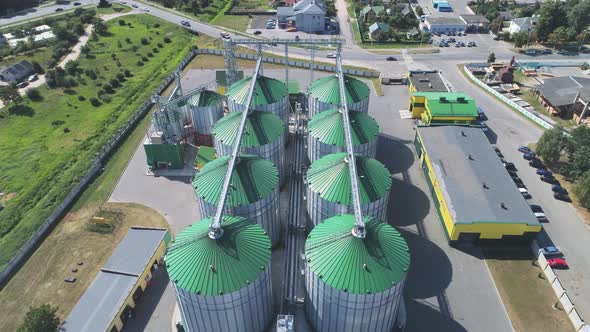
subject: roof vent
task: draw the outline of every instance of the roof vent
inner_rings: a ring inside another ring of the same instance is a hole
[[[459,97],[458,96],[457,101],[461,103],[465,103],[466,101],[465,97]]]
[[[215,267],[212,265],[209,266],[210,271],[215,273],[216,271]]]
[[[446,102],[447,101],[446,97],[442,96],[439,98],[440,103],[441,102]]]
[[[483,188],[488,189],[489,189],[489,186],[485,183],[483,183],[482,186]]]
[[[433,88],[433,85],[430,83],[428,84],[429,88]]]
[[[461,131],[461,136],[466,137],[467,137],[467,134],[463,131]]]
[[[474,160],[473,156],[470,154],[469,153],[467,158],[470,160]]]
[[[501,204],[500,202],[500,207],[505,210],[507,210],[508,209],[506,205],[502,202]]]

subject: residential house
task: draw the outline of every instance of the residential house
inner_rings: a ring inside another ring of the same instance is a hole
[[[412,13],[409,4],[405,3],[399,3],[394,5],[395,6],[399,9],[400,14],[405,17],[406,16]],[[392,11],[390,7],[386,10],[386,14],[388,15],[392,15]]]
[[[510,21],[510,23],[508,31],[511,36],[516,33],[521,32],[527,32],[536,30],[536,25],[538,17],[534,15],[531,17],[526,17],[516,18]]]
[[[12,65],[7,67],[0,68],[0,80],[10,83],[17,83],[23,81],[31,75],[35,73],[34,72],[32,64],[26,60],[22,60]]]
[[[582,122],[587,115],[588,105],[590,102],[590,78],[570,76],[548,78],[544,80],[543,84],[537,85],[536,90],[538,98],[552,115],[557,115],[564,119],[574,118],[578,123]]]
[[[284,29],[287,28],[288,23],[289,21],[294,22],[295,20],[295,12],[292,6],[286,6],[284,7],[278,7],[277,10],[277,23],[279,27]]]
[[[463,14],[465,15],[460,15],[460,19],[466,24],[466,31],[471,32],[488,32],[490,25],[490,21],[482,15],[473,15]]]
[[[286,28],[289,26],[295,26],[297,30],[310,33],[321,32],[325,31],[326,12],[324,4],[321,2],[313,0],[302,0],[289,7],[277,7],[277,20],[279,28]]]
[[[390,27],[388,24],[381,22],[374,22],[369,28],[369,34],[371,39],[375,39],[373,37],[375,33],[380,32],[388,33],[390,31]]]
[[[448,17],[428,17],[420,26],[422,30],[426,30],[432,33],[437,33],[460,32],[464,32],[466,28],[466,24],[462,20],[458,18]]]
[[[364,20],[366,22],[374,20],[376,17],[384,13],[385,11],[385,7],[383,6],[374,6],[368,5],[362,9],[360,13],[361,16]]]

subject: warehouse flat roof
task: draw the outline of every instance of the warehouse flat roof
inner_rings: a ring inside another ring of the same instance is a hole
[[[422,144],[430,159],[439,185],[455,223],[496,223],[540,225],[527,203],[511,179],[483,132],[480,128],[455,126],[436,126],[434,127],[418,127],[418,132],[422,140]],[[501,206],[503,202],[505,209]]]
[[[144,272],[156,250],[167,234],[167,229],[156,228],[131,227],[125,237],[118,246],[105,265],[102,270],[117,273],[139,276]]]
[[[408,77],[412,85],[420,92],[435,92],[448,91],[447,87],[444,83],[438,71],[410,71]]]
[[[68,332],[76,332],[80,331],[91,332],[105,332],[113,321],[138,280],[138,277],[114,273],[100,271],[98,275],[77,303],[64,322],[63,328]]]

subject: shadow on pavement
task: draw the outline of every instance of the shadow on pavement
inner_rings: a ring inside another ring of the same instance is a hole
[[[463,326],[456,321],[445,316],[435,307],[428,303],[417,300],[407,299],[406,301],[407,317],[407,323],[405,331],[417,332],[422,331],[453,332],[458,332],[467,331]]]
[[[428,196],[419,188],[407,182],[392,177],[392,186],[389,198],[387,217],[389,224],[396,226],[404,226],[413,225],[423,220],[428,215],[430,208],[430,201]]]
[[[144,291],[135,308],[135,313],[134,317],[128,320],[121,331],[145,331],[148,324],[161,298],[169,284],[169,277],[163,264],[159,269],[153,273],[152,284]]]
[[[405,292],[407,299],[428,298],[438,296],[445,291],[452,279],[452,265],[447,255],[436,244],[416,234],[406,230],[401,229],[400,232],[407,241],[411,256],[410,267],[406,280]]]
[[[376,159],[384,164],[392,174],[400,173],[409,169],[412,165],[414,161],[414,154],[406,144],[411,144],[411,142],[402,140],[392,136],[381,133],[378,137],[377,144]]]
[[[496,133],[495,133],[491,127],[488,127],[487,133],[486,131],[485,134],[488,139],[491,145],[492,144],[496,144],[497,142],[497,137],[498,137]]]

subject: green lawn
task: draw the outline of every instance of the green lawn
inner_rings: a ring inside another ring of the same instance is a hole
[[[222,15],[210,22],[212,24],[234,30],[239,31],[245,32],[248,28],[249,23],[251,19],[246,15]]]
[[[47,47],[43,47],[33,50],[29,51],[15,55],[12,55],[4,57],[0,60],[0,66],[6,66],[11,65],[19,61],[24,59],[30,62],[36,61],[45,69],[47,69],[48,62],[51,60],[52,52],[51,48]]]
[[[111,14],[120,13],[125,13],[131,11],[130,7],[115,3],[116,4],[112,4],[110,7],[102,8],[99,7],[95,9],[99,15]]]
[[[124,18],[131,26],[121,26],[116,22],[108,22],[111,36],[89,41],[94,56],[90,59],[80,58],[81,69],[92,69],[99,75],[95,81],[84,74],[79,75],[80,84],[72,89],[49,89],[46,85],[39,88],[44,98],[41,102],[24,102],[35,111],[25,116],[12,115],[0,121],[0,192],[17,195],[6,204],[6,209],[0,213],[0,268],[6,263],[61,201],[87,170],[95,153],[145,100],[152,92],[175,67],[187,53],[192,44],[193,36],[180,27],[147,15],[132,15]],[[111,95],[112,100],[95,108],[88,100],[95,95],[100,86],[124,69],[129,69],[133,76],[129,78]],[[136,62],[159,44],[164,45],[141,67]],[[142,45],[139,40],[143,37],[148,38],[150,45]],[[163,41],[165,34],[170,36],[171,44]],[[121,66],[117,65],[110,55],[114,53]],[[126,37],[131,38],[132,44],[125,42]],[[78,100],[80,96],[85,97],[83,101]],[[123,48],[117,47],[120,41]],[[156,23],[161,25],[154,29]]]

